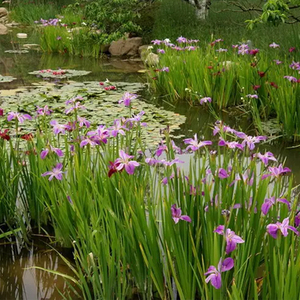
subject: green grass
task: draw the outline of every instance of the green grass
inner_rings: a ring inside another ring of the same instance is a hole
[[[153,32],[152,39],[163,39],[168,38],[174,41],[178,36],[183,36],[207,42],[212,39],[223,38],[227,44],[251,40],[254,46],[260,48],[265,48],[265,45],[274,41],[286,47],[299,44],[299,24],[291,25],[282,25],[275,27],[266,24],[260,25],[252,31],[246,28],[246,20],[256,16],[255,14],[227,11],[219,12],[225,9],[231,9],[236,10],[236,8],[226,6],[222,0],[213,1],[206,21],[197,20],[194,7],[181,0],[162,0],[160,7],[156,14]]]

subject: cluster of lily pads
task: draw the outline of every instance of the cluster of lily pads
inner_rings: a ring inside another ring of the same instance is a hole
[[[1,192],[0,213],[1,224],[6,224],[12,233],[16,231],[22,232],[25,239],[30,239],[31,230],[50,234],[60,245],[73,248],[74,260],[68,263],[75,276],[62,276],[76,284],[78,295],[86,299],[126,299],[131,292],[145,298],[174,299],[257,299],[294,299],[299,295],[300,277],[300,259],[297,253],[300,215],[297,211],[297,195],[293,192],[291,170],[279,164],[271,152],[259,153],[257,145],[267,139],[263,136],[251,136],[227,126],[221,121],[216,122],[213,132],[217,141],[203,141],[196,135],[184,139],[182,145],[175,144],[170,135],[171,125],[154,133],[160,144],[149,141],[149,127],[155,116],[150,105],[142,104],[137,85],[87,82],[70,84],[50,91],[28,92],[1,102],[0,160],[0,186],[5,187]],[[105,117],[105,112],[117,112],[109,122]],[[116,89],[107,91],[104,86],[115,86]],[[183,163],[188,157],[189,165]]]
[[[150,66],[150,80],[153,88],[159,95],[167,95],[173,102],[181,99],[186,100],[192,105],[202,104],[203,97],[208,97],[213,100],[211,107],[221,109],[235,105],[240,111],[250,113],[258,130],[262,133],[268,127],[264,122],[270,121],[277,124],[276,133],[295,140],[299,139],[300,131],[298,117],[300,113],[299,103],[299,72],[298,49],[294,47],[287,49],[281,49],[280,45],[273,42],[269,44],[269,50],[261,51],[252,45],[251,41],[236,44],[224,49],[222,38],[215,40],[208,44],[203,45],[197,40],[189,40],[181,36],[173,44],[169,39],[152,41],[153,45],[151,51],[156,52],[159,57],[158,64]]]

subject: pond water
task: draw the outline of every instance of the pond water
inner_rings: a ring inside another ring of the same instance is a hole
[[[15,30],[9,35],[0,37],[0,74],[4,76],[11,76],[17,79],[11,82],[0,83],[0,97],[5,101],[4,94],[9,94],[8,89],[13,94],[12,90],[29,87],[42,81],[42,79],[28,73],[36,70],[49,69],[71,69],[92,71],[87,76],[71,79],[77,81],[104,81],[108,78],[112,82],[132,82],[146,83],[146,76],[140,70],[144,69],[143,64],[138,60],[123,60],[104,57],[98,60],[91,58],[70,57],[65,55],[42,54],[32,50],[23,54],[5,53],[6,50],[19,50],[25,42],[17,43]],[[39,266],[71,275],[70,270],[55,251],[47,249],[43,246],[35,244],[28,248],[23,248],[5,241],[0,246],[0,300],[25,299],[31,300],[40,299],[62,299],[57,289],[68,291],[66,284],[60,277],[38,270],[28,268],[34,266]],[[167,103],[164,98],[160,99],[153,99],[146,90],[142,96],[148,102],[153,101],[166,110],[172,111],[177,114],[185,116],[185,121],[178,128],[174,129],[173,135],[176,137],[177,143],[182,144],[183,137],[191,137],[196,133],[207,140],[213,138],[211,129],[216,119],[203,107],[190,107],[185,103],[174,106]],[[273,152],[280,162],[284,162],[287,167],[291,168],[294,175],[294,184],[300,184],[300,148],[277,139],[270,143],[262,145],[260,149]],[[234,128],[242,130],[252,135],[256,134],[253,125],[244,115],[236,112],[220,112],[220,116],[224,122]],[[29,36],[25,43],[33,43],[37,41]],[[190,156],[186,155],[182,159],[188,162]],[[74,300],[77,297],[71,294]]]

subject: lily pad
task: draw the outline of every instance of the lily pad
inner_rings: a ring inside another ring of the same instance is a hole
[[[127,83],[123,82],[109,83],[116,87],[116,90],[107,91],[97,82],[90,82],[80,84],[73,82],[61,86],[55,85],[50,85],[35,87],[25,91],[21,91],[15,95],[5,96],[0,95],[0,107],[7,111],[17,110],[31,114],[32,116],[36,114],[36,106],[42,107],[46,105],[55,112],[49,118],[60,120],[60,122],[66,122],[70,117],[64,113],[66,106],[65,102],[73,97],[80,96],[84,99],[80,101],[87,109],[79,111],[79,115],[86,118],[95,126],[104,124],[108,127],[113,125],[113,120],[131,117],[143,111],[145,112],[142,118],[142,122],[146,122],[148,126],[142,128],[145,146],[152,148],[159,143],[162,137],[160,133],[164,128],[169,127],[171,138],[175,132],[185,121],[186,117],[164,109],[143,101],[142,97],[140,96],[132,101],[131,110],[123,105],[118,103],[125,91],[138,94],[146,87],[140,83]],[[24,131],[28,130],[27,124],[24,124]]]
[[[278,135],[278,134],[282,133],[282,128],[278,122],[277,119],[270,119],[270,120],[263,122],[261,122],[261,126],[262,130],[270,136]]]
[[[0,83],[11,82],[16,79],[17,78],[15,78],[11,76],[4,76],[0,75]]]
[[[35,75],[39,77],[47,78],[64,79],[74,77],[87,75],[88,74],[92,72],[90,71],[79,70],[63,69],[56,70],[48,69],[44,69],[46,70],[41,70],[30,72],[28,73],[34,75]]]
[[[27,50],[8,50],[4,51],[5,53],[18,54],[22,54],[29,53],[29,51]]]

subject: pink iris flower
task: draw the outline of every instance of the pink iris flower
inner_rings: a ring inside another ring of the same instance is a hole
[[[62,180],[63,177],[62,177],[65,172],[62,171],[63,164],[59,163],[51,170],[53,171],[48,171],[42,174],[41,176],[45,177],[46,176],[50,176],[49,179],[50,182],[54,177],[59,180]]]
[[[279,167],[269,167],[268,169],[270,173],[266,174],[265,173],[262,177],[262,179],[264,179],[268,177],[272,176],[276,178],[280,178],[279,177],[284,175],[289,172],[291,172],[291,170],[289,168],[285,167],[283,168],[282,164],[280,164]]]
[[[206,276],[209,275],[205,280],[206,283],[210,282],[213,287],[217,289],[220,289],[222,285],[221,274],[223,272],[230,270],[234,267],[234,262],[232,258],[229,257],[223,260],[221,258],[218,265],[218,268],[214,267],[215,266],[210,266],[207,271],[204,275]]]
[[[264,203],[262,205],[261,210],[264,215],[266,215],[272,206],[277,202],[283,203],[287,205],[290,210],[290,205],[289,201],[288,201],[284,198],[279,198],[275,199],[274,195],[273,197],[265,199]]]
[[[20,121],[21,125],[26,119],[31,120],[32,120],[32,117],[30,115],[26,114],[21,114],[17,112],[9,112],[8,115],[7,119],[8,121],[12,121],[13,119],[17,119],[19,123]]]
[[[137,98],[138,96],[138,95],[127,92],[125,92],[121,99],[118,103],[121,104],[122,102],[125,106],[129,107],[127,106],[130,106],[131,101]]]
[[[176,205],[177,204],[173,204],[171,208],[172,217],[176,225],[180,220],[181,220],[191,223],[191,219],[190,217],[186,215],[182,215],[182,211],[181,208],[177,208]]]
[[[117,164],[119,165],[115,168],[119,171],[121,171],[124,167],[126,171],[129,175],[135,174],[134,173],[135,167],[136,167],[140,165],[138,162],[134,161],[131,161],[129,160],[135,157],[127,154],[122,150],[120,150],[119,153],[120,156],[117,160],[116,158],[115,164]]]
[[[295,227],[289,225],[289,218],[285,218],[282,223],[278,222],[275,223],[277,224],[271,224],[267,225],[267,231],[272,237],[276,239],[278,235],[278,230],[280,230],[283,236],[286,237],[288,234],[288,229],[293,231],[296,235],[299,235],[299,233]]]
[[[212,142],[210,141],[202,141],[198,142],[197,134],[195,134],[193,140],[192,138],[184,139],[184,143],[190,145],[185,149],[187,150],[191,149],[192,151],[196,151],[200,148],[204,146],[211,145],[212,145]]]
[[[237,245],[237,244],[246,242],[241,238],[241,237],[235,234],[235,232],[228,228],[227,227],[225,235],[226,241],[226,254],[228,254],[235,250]],[[216,233],[221,234],[219,235],[224,235],[224,231],[225,227],[224,225],[220,225],[213,231]]]

